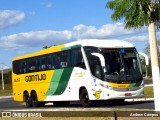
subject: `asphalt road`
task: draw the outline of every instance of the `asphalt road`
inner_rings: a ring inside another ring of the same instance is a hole
[[[111,109],[118,108],[137,109],[143,109],[154,110],[154,101],[127,101],[122,105],[117,105],[113,102],[110,102],[106,101],[108,102],[99,103],[95,105],[93,106],[95,107],[91,107],[91,109],[100,108],[106,108]],[[21,103],[13,101],[13,98],[1,98],[0,101],[0,111],[5,110],[9,110],[13,109],[12,110],[16,109],[17,110],[21,110],[26,109],[24,110],[31,109],[35,109],[33,108],[27,108],[24,103]],[[84,109],[79,102],[71,102],[69,106],[64,108],[72,109],[72,108],[74,109],[79,108],[79,109],[83,108]],[[63,107],[55,107],[52,105],[46,105],[45,107],[41,108],[35,108],[38,109],[49,109],[54,110],[55,108],[58,109]],[[149,85],[153,84],[152,81],[153,80],[145,80],[145,85]]]
[[[117,105],[113,102],[106,101],[108,102],[103,102],[102,104],[102,102],[97,104],[92,107],[89,108],[92,109],[97,109],[97,108],[101,109],[103,108],[111,110],[116,108],[117,110],[117,108],[132,109],[141,109],[154,110],[154,101],[139,101],[135,102],[135,101],[130,102],[126,101],[123,105]],[[0,111],[7,110],[26,110],[30,109],[33,110],[36,108],[27,108],[24,103],[21,103],[13,101],[13,98],[2,98],[4,99],[0,99]],[[81,105],[79,102],[71,102],[69,106],[65,107],[54,107],[54,106],[50,104],[51,105],[46,105],[45,107],[37,108],[36,109],[36,110],[40,109],[39,110],[43,109],[50,110],[54,111],[54,109],[59,110],[59,109],[62,110],[62,108],[70,110],[70,109],[75,110],[73,109],[77,110],[76,109],[82,110],[81,109],[85,110],[87,108],[83,108]]]
[[[146,85],[150,85],[154,83],[153,82],[152,80],[144,80],[144,84]]]

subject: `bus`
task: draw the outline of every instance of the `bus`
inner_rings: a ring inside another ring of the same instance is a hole
[[[113,40],[103,40],[93,39],[89,40],[86,39],[55,46],[30,54],[22,55],[24,56],[15,57],[12,62],[12,79],[13,97],[15,101],[25,102],[27,107],[33,107],[44,106],[48,102],[53,102],[54,106],[62,105],[63,106],[68,105],[72,101],[80,101],[83,107],[88,107],[94,102],[99,101],[114,100],[118,103],[123,103],[125,99],[134,98],[138,98],[143,97],[144,93],[144,84],[141,65],[138,53],[136,49],[132,44],[125,41]]]

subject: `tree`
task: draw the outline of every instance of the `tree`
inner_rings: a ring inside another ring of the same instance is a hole
[[[123,18],[124,18],[124,22],[125,28],[131,29],[132,28],[136,29],[137,28],[141,28],[144,26],[148,26],[150,46],[151,59],[152,67],[152,73],[154,89],[155,106],[155,110],[158,111],[160,111],[160,98],[159,94],[160,88],[160,74],[158,62],[157,45],[155,27],[155,23],[158,29],[159,27],[160,29],[160,0],[109,0],[106,5],[106,7],[113,10],[113,14],[111,16],[112,20],[115,21],[119,20]]]
[[[51,47],[52,46],[44,46],[43,49],[47,49]]]

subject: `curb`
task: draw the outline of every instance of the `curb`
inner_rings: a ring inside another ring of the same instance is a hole
[[[146,87],[153,86],[153,84],[149,84],[147,85],[143,85]]]
[[[131,102],[135,101],[139,102],[137,101],[154,101],[154,98],[138,98],[136,99],[125,99],[125,101]]]
[[[0,99],[12,98],[14,96],[0,96]]]

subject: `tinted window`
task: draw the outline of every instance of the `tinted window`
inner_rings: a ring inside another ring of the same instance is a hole
[[[28,70],[26,71],[31,72],[36,71],[36,59],[34,58],[30,58],[32,59],[28,59]],[[23,62],[22,63],[23,65]],[[25,64],[26,64],[26,63],[25,62]]]
[[[85,69],[86,68],[85,65],[84,61],[81,50],[79,49],[74,49],[76,50],[72,50],[72,58],[71,56],[72,62],[72,66],[80,67]]]
[[[53,61],[53,56],[49,55],[48,57],[47,55],[47,60],[46,65],[48,70],[54,69],[52,67],[52,62],[53,64],[52,59]]]
[[[80,67],[84,69],[86,68],[85,65],[82,54],[80,48],[75,48],[77,49],[73,49],[60,52],[49,54],[41,56],[34,57],[16,61],[13,62],[13,72],[17,74],[21,74],[25,73],[41,71],[47,70],[58,69],[69,67]]]
[[[84,48],[87,58],[90,68],[91,71],[94,76],[98,78],[102,78],[102,70],[99,58],[92,55],[90,54],[93,53],[99,53],[99,49],[95,47],[84,47]]]

